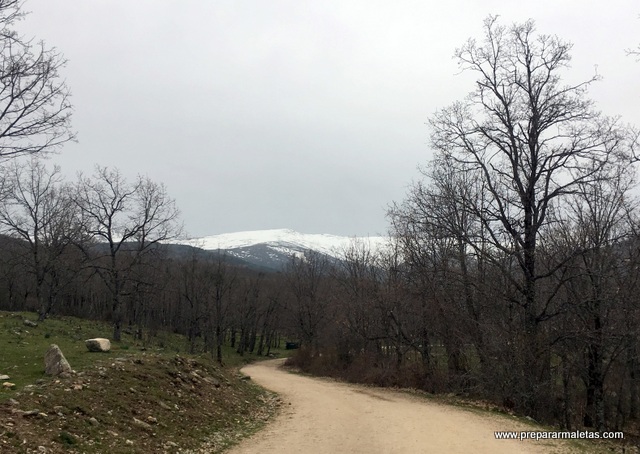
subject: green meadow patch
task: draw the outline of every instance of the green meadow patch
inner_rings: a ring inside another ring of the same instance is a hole
[[[0,387],[0,452],[36,452],[42,446],[48,453],[132,453],[187,452],[206,446],[209,452],[219,452],[256,430],[276,411],[280,399],[242,378],[235,367],[221,367],[211,359],[211,355],[185,355],[179,348],[185,342],[180,336],[166,335],[141,343],[126,333],[120,343],[112,343],[112,351],[105,353],[89,353],[83,340],[95,337],[109,337],[112,328],[107,324],[72,318],[49,319],[35,327],[25,325],[23,319],[36,320],[33,314],[0,312],[0,375],[6,374],[15,388]],[[59,346],[75,372],[67,377],[49,377],[44,372],[44,354],[52,343]],[[252,358],[246,357],[234,362],[244,363]]]

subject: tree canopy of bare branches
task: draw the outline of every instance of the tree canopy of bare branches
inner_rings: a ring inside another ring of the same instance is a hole
[[[76,139],[71,127],[72,106],[70,102],[70,92],[60,73],[66,62],[63,56],[54,48],[48,48],[44,43],[25,39],[12,29],[15,22],[23,17],[20,0],[0,0],[0,158],[4,158],[55,151],[64,143]]]
[[[104,244],[106,252],[101,259],[95,260],[95,270],[102,278],[112,296],[114,331],[114,340],[120,340],[122,299],[131,269],[158,243],[179,237],[182,229],[179,219],[179,212],[174,200],[169,197],[164,186],[154,182],[146,177],[138,176],[134,182],[129,183],[119,170],[96,166],[95,174],[91,177],[80,176],[76,192],[76,203],[82,214],[84,227],[93,244]],[[85,249],[95,255],[96,247]]]
[[[48,169],[42,161],[32,156],[31,161],[21,162],[14,160],[2,171],[5,176],[3,196],[0,201],[0,224],[10,236],[20,239],[27,248],[25,256],[35,283],[35,291],[38,302],[40,319],[44,319],[50,311],[55,301],[56,293],[60,285],[62,261],[61,257],[79,236],[75,205],[69,195],[69,189],[62,179],[58,166]],[[49,290],[45,295],[45,286]]]
[[[602,429],[603,385],[610,354],[622,344],[607,340],[608,332],[591,327],[615,320],[616,307],[621,307],[620,296],[592,298],[597,290],[583,274],[597,269],[609,292],[615,280],[612,268],[592,264],[593,253],[608,257],[607,266],[620,266],[612,248],[627,250],[631,223],[625,220],[634,209],[629,197],[637,159],[637,131],[601,114],[588,97],[588,87],[600,79],[597,74],[579,83],[563,82],[570,60],[571,45],[554,36],[537,34],[533,20],[504,27],[495,16],[486,18],[482,40],[470,39],[454,53],[461,69],[476,76],[475,87],[466,98],[436,112],[429,121],[434,158],[423,171],[426,180],[413,185],[404,203],[392,205],[389,216],[410,276],[428,293],[429,312],[442,318],[427,325],[444,344],[452,374],[466,381],[469,361],[478,363],[477,371],[486,384],[485,392],[502,396],[508,404],[530,415],[543,414],[548,406],[539,396],[550,396],[555,385],[551,370],[554,345],[559,345],[565,371],[565,421],[569,421],[571,371],[589,369],[583,380],[588,390],[586,420]],[[578,339],[582,348],[594,352],[587,364],[576,365]],[[564,323],[571,328],[572,342],[555,330]],[[570,322],[572,316],[585,321],[578,335]],[[602,342],[592,340],[601,335]]]

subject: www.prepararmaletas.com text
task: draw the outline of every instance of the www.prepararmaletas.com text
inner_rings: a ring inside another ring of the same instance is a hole
[[[534,440],[557,439],[624,439],[624,432],[607,432],[585,431],[577,431],[497,431],[493,433],[496,439]]]

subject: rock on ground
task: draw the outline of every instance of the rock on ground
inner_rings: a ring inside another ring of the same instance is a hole
[[[94,339],[89,339],[85,341],[85,345],[90,352],[108,352],[110,349],[110,343],[109,339],[103,338],[92,338]]]
[[[51,344],[51,345],[47,352],[46,352],[44,360],[45,364],[45,372],[49,375],[58,375],[71,372],[71,368],[68,362],[59,347],[55,344]]]

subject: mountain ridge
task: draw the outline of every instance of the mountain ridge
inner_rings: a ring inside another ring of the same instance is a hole
[[[302,257],[309,250],[317,252],[334,259],[340,259],[345,251],[356,241],[367,242],[373,250],[377,250],[387,243],[388,238],[383,236],[351,237],[327,234],[307,234],[298,232],[291,229],[271,229],[269,230],[258,230],[227,233],[194,238],[180,241],[176,243],[211,251],[216,250],[224,251],[229,255],[240,258],[256,266],[263,267],[279,271],[295,256]]]

